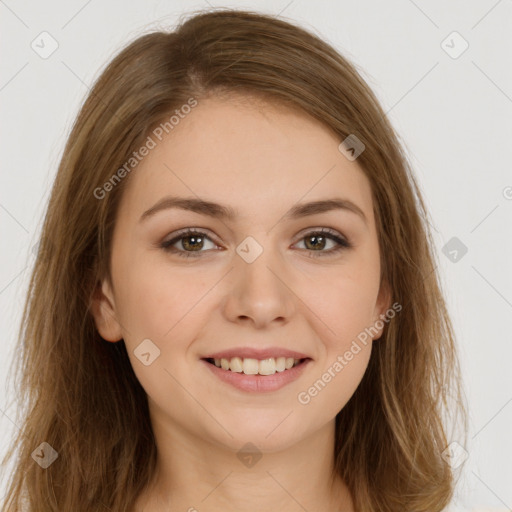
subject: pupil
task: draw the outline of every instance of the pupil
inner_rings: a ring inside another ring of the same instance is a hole
[[[183,242],[182,243],[185,249],[190,249],[194,250],[199,249],[202,247],[197,245],[192,245],[202,240],[202,236],[188,236],[183,238]],[[190,240],[192,242],[191,243],[186,241]]]
[[[319,247],[323,248],[325,244],[325,238],[322,236],[311,236],[307,238],[308,243],[311,240],[315,240],[312,245],[314,249]]]

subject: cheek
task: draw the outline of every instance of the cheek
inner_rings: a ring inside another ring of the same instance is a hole
[[[321,351],[314,377],[296,398],[300,405],[308,408],[308,414],[321,418],[332,418],[344,407],[357,388],[366,370],[370,358],[372,345],[371,332],[367,329],[373,325],[373,317],[379,284],[379,271],[378,262],[361,259],[354,261],[323,277],[316,275],[314,292],[311,288],[302,290],[303,297],[308,297],[307,304],[312,311],[321,321],[316,323],[321,342]]]
[[[335,272],[331,272],[323,276],[316,276],[314,288],[309,287],[301,292],[300,296],[306,298],[305,302],[311,310],[324,324],[325,340],[327,346],[337,350],[341,350],[368,327],[372,325],[376,301],[378,293],[378,274],[366,271],[363,267],[347,266]]]
[[[214,283],[212,276],[208,279],[189,269],[170,270],[168,265],[143,263],[132,267],[121,281],[122,307],[122,315],[125,320],[125,327],[134,337],[153,338],[159,343],[164,343],[182,329],[201,308],[201,299]],[[210,287],[207,281],[212,281]]]
[[[324,293],[317,292],[308,294],[311,300],[308,305],[321,320],[318,324],[317,334],[321,332],[321,351],[314,374],[297,396],[297,400],[307,417],[323,421],[331,420],[344,407],[358,387],[366,371],[371,354],[372,338],[367,329],[372,326],[373,314],[378,287],[377,277],[367,272],[340,272],[323,287]]]
[[[197,334],[204,311],[201,306],[207,302],[200,300],[213,285],[214,280],[210,286],[207,279],[187,271],[170,271],[168,266],[152,263],[133,265],[125,270],[124,279],[119,280],[120,311],[125,333],[124,339],[133,369],[139,381],[149,395],[165,402],[170,390],[179,394],[179,387],[168,373],[176,375],[176,361],[180,361],[178,368],[183,367],[182,362],[186,356],[188,347]],[[145,365],[139,355],[149,353],[149,364]]]
[[[326,422],[332,419],[343,409],[358,387],[367,368],[371,353],[371,342],[365,345],[360,344],[358,349],[333,354],[318,371],[312,380],[297,395],[298,406],[303,413],[303,417],[312,422]],[[347,352],[351,354],[347,359]]]

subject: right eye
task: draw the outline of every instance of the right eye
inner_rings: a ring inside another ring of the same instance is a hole
[[[188,228],[178,233],[177,235],[170,239],[161,243],[161,247],[166,251],[176,254],[181,257],[198,257],[203,251],[205,240],[207,240],[215,246],[216,245],[206,233],[192,228]],[[177,243],[181,244],[182,249],[174,247]]]

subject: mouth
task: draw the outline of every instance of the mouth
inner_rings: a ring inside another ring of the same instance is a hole
[[[291,357],[283,357],[260,359],[236,357],[230,358],[204,358],[203,360],[212,365],[227,372],[243,374],[263,377],[273,375],[277,373],[285,373],[311,360],[310,358],[295,359]]]
[[[213,377],[241,391],[253,394],[275,392],[289,385],[301,377],[307,369],[308,365],[313,363],[313,359],[307,357],[300,359],[289,357],[282,357],[261,359],[236,357],[224,358],[215,358],[209,357],[201,359],[202,363],[210,372]]]

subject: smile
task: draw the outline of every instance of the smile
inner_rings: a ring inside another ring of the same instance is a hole
[[[217,367],[227,371],[238,373],[243,373],[246,375],[261,375],[263,376],[272,375],[278,372],[283,372],[296,366],[303,360],[290,357],[267,358],[260,360],[253,358],[233,357],[229,359],[225,358],[208,358],[206,360]]]
[[[309,358],[299,359],[282,357],[262,359],[233,357],[229,358],[205,358],[200,360],[212,374],[214,378],[219,380],[230,386],[245,392],[257,393],[277,391],[297,380],[313,360]]]

